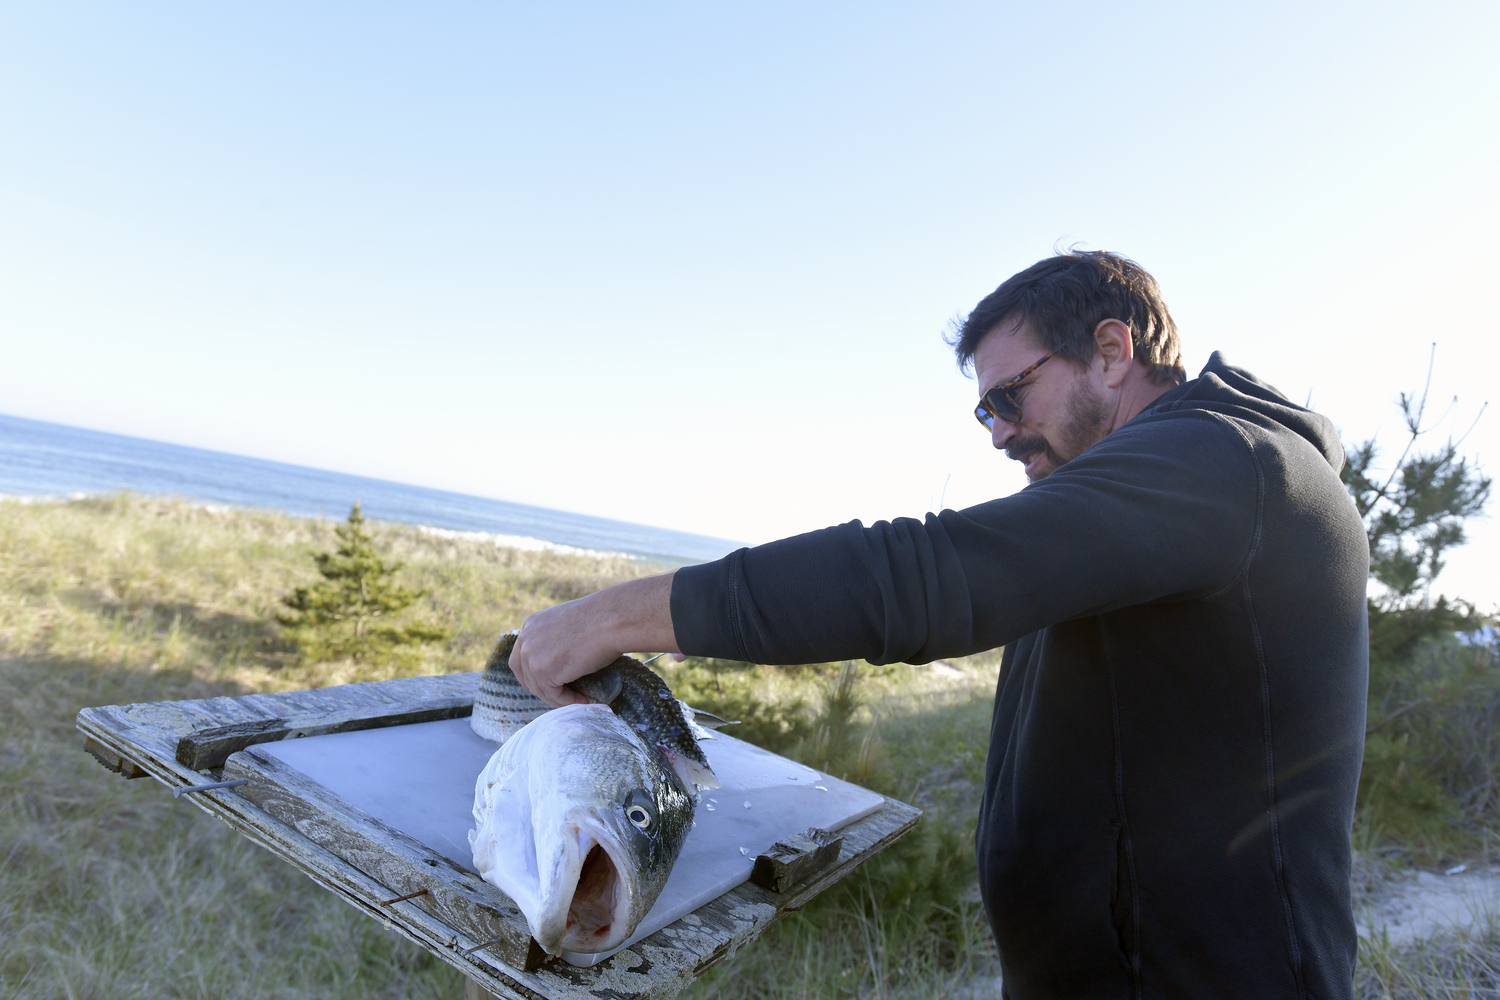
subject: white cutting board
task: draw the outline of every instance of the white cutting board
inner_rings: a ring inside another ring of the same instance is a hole
[[[624,948],[694,910],[748,879],[754,858],[776,842],[814,827],[835,831],[876,811],[884,800],[879,795],[721,734],[701,744],[723,788],[704,793],[680,856],[659,899]],[[466,834],[473,828],[474,782],[498,746],[475,735],[464,718],[261,744],[257,749],[276,757],[351,803],[473,872],[474,868]],[[564,960],[585,968],[609,956],[563,953]]]

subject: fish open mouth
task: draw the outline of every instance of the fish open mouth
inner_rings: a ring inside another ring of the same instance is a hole
[[[564,950],[586,953],[594,953],[606,950],[623,940],[628,914],[624,911],[628,901],[618,867],[608,851],[596,841],[588,850],[580,868],[578,879],[569,906],[565,929],[561,944]]]

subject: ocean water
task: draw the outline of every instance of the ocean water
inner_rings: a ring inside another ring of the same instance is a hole
[[[443,531],[486,534],[523,547],[555,546],[597,552],[613,552],[678,565],[714,560],[742,544],[701,535],[525,505],[20,418],[0,414],[0,494],[24,496],[63,496],[131,490],[142,494],[175,496],[238,507],[275,509],[298,515],[343,519],[358,498],[367,517],[426,526]]]

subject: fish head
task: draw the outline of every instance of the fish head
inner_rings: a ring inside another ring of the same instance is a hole
[[[550,954],[606,952],[625,943],[658,898],[692,823],[693,802],[661,755],[604,705],[571,705],[547,713],[510,740],[494,756],[489,815],[482,817],[477,793],[475,859],[484,877],[509,893],[526,916],[534,939]],[[490,869],[478,864],[483,853]]]

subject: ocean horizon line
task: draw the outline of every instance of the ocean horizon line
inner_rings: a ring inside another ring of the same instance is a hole
[[[346,511],[356,497],[371,518],[445,531],[463,532],[514,541],[513,547],[546,546],[562,551],[619,555],[679,565],[716,559],[745,543],[696,533],[302,465],[15,416],[0,414],[0,495],[17,498],[107,494],[124,489],[150,496],[179,496],[196,502],[281,511],[294,516],[333,517]]]
[[[648,561],[646,557],[623,551],[581,548],[537,538],[482,531],[468,531],[380,518],[369,518],[377,523],[397,524],[416,529],[419,533],[437,538],[474,541],[522,551],[543,551],[596,558],[619,558]],[[132,494],[148,499],[184,501],[194,508],[210,512],[253,511],[263,510],[288,516],[335,522],[340,519],[324,514],[298,514],[276,509],[197,501],[190,497],[175,495],[148,494],[126,488],[112,491],[74,491],[68,494],[18,494],[0,493],[0,503],[36,504],[77,502],[96,498]]]

